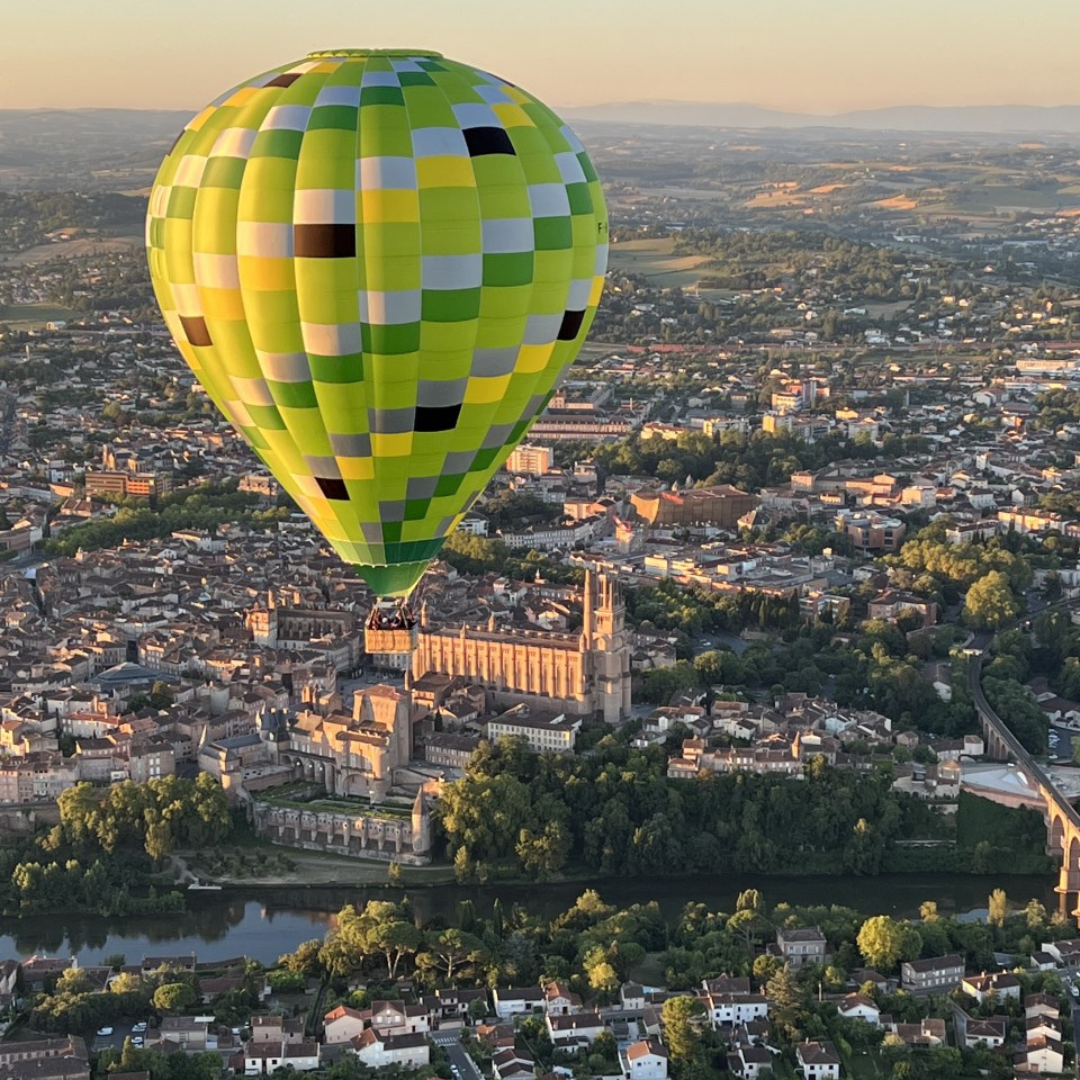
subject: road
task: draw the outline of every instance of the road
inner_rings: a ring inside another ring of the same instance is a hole
[[[455,1031],[441,1032],[432,1032],[431,1041],[444,1048],[449,1058],[454,1071],[452,1080],[483,1080],[482,1074],[474,1061],[466,1052],[460,1040],[460,1032]]]

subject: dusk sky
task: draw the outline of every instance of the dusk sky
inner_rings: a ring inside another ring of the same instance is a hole
[[[423,47],[504,75],[557,106],[636,100],[740,101],[789,110],[820,113],[893,105],[1078,104],[1074,47],[1080,30],[1078,0],[1045,0],[1034,7],[1009,0],[911,0],[889,5],[870,0],[598,0],[403,0],[374,3],[316,0],[6,0],[0,37],[0,108],[97,106],[196,109],[234,83],[320,47]]]

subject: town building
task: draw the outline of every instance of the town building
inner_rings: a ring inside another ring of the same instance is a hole
[[[583,626],[580,634],[529,630],[501,630],[491,621],[486,629],[469,626],[433,628],[422,612],[418,644],[412,660],[412,680],[417,681],[432,673],[456,676],[485,687],[497,702],[511,705],[520,702],[563,710],[570,717],[599,716],[611,724],[630,715],[630,659],[632,648],[625,624],[625,612],[619,583],[613,575],[586,573],[583,601]]]

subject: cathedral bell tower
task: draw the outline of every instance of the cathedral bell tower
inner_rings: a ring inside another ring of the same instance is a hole
[[[625,627],[625,610],[620,583],[617,576],[605,573],[597,574],[586,572],[583,633],[588,635],[594,703],[597,713],[608,723],[616,723],[629,717],[631,705],[630,659],[631,651],[629,636]]]

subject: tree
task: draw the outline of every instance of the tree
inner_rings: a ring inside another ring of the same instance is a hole
[[[189,983],[183,982],[173,982],[160,984],[154,992],[152,999],[152,1006],[160,1012],[171,1013],[180,1011],[194,1004],[197,999],[195,992]]]
[[[401,887],[403,875],[401,865],[396,859],[390,862],[388,869],[388,884],[393,887]]]
[[[752,888],[740,892],[736,901],[736,912],[748,910],[764,915],[765,909],[765,905],[764,898],[760,890]]]
[[[298,945],[294,952],[282,955],[278,960],[278,965],[308,977],[314,977],[322,974],[322,965],[320,959],[320,952],[324,943],[318,939],[312,939]]]
[[[480,961],[485,953],[483,943],[479,938],[452,928],[440,932],[436,932],[429,936],[427,946],[428,953],[443,965],[448,983],[453,980],[455,970],[465,963]]]
[[[662,1005],[661,1018],[665,1041],[672,1061],[680,1066],[689,1065],[700,1058],[700,1030],[695,1020],[704,1014],[704,1006],[698,999],[688,996],[678,996],[669,999]]]
[[[755,949],[755,942],[759,934],[768,929],[769,924],[758,907],[743,907],[735,912],[728,921],[727,928],[741,937],[749,955],[753,957]]]
[[[1034,930],[1040,930],[1046,926],[1047,922],[1047,913],[1044,904],[1036,898],[1032,898],[1025,907],[1024,914],[1025,920],[1029,929]]]
[[[953,1047],[941,1046],[929,1050],[926,1061],[928,1075],[937,1080],[952,1080],[964,1074],[964,1064],[961,1051]]]
[[[148,856],[155,861],[160,861],[166,858],[171,854],[173,843],[172,829],[167,821],[159,820],[154,822],[147,827],[144,845]]]
[[[1015,598],[1007,575],[999,570],[992,570],[971,584],[965,598],[964,615],[969,624],[978,629],[997,629],[1014,619],[1021,612],[1021,606]]]
[[[1004,889],[994,889],[988,899],[988,913],[987,922],[992,926],[1003,927],[1009,912],[1008,900]]]
[[[917,932],[907,924],[900,923],[885,914],[865,920],[857,936],[858,948],[869,966],[882,972],[891,971],[902,957],[917,956],[922,944]]]
[[[534,874],[538,881],[545,881],[562,870],[570,850],[571,837],[565,825],[559,821],[549,821],[541,832],[537,833],[525,827],[520,831],[516,852],[525,870]]]
[[[602,945],[597,945],[588,950],[584,957],[583,966],[590,988],[604,995],[608,995],[618,988],[620,982],[618,974],[614,965],[610,959],[607,951]]]
[[[772,1005],[772,1013],[777,1029],[793,1042],[799,1037],[801,1025],[807,1016],[805,995],[789,963],[784,963],[769,980],[766,986],[766,994]]]

